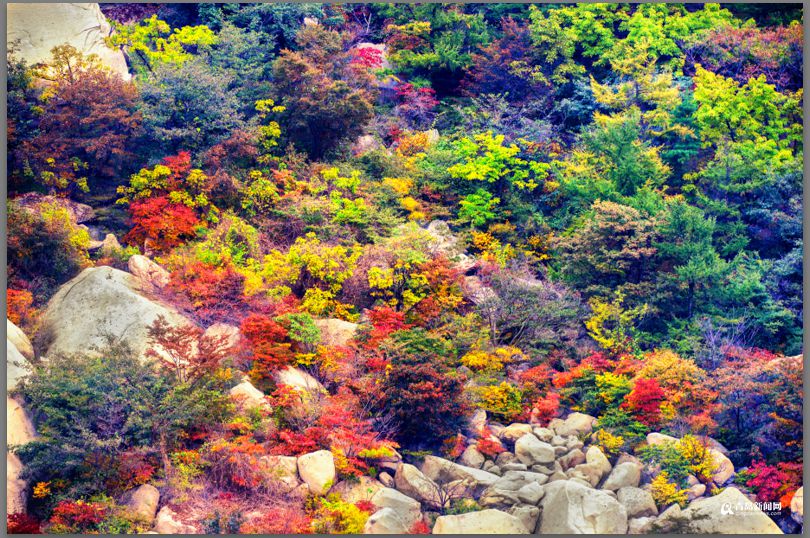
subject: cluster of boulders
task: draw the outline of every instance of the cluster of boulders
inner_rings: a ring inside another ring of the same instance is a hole
[[[397,490],[420,505],[425,521],[433,521],[433,534],[505,533],[514,534],[635,534],[677,532],[718,533],[732,532],[781,533],[780,529],[766,514],[750,505],[750,500],[738,489],[728,486],[719,495],[704,498],[705,491],[690,491],[692,502],[683,510],[677,505],[658,507],[650,491],[649,476],[642,463],[630,454],[621,453],[613,463],[595,444],[588,445],[596,419],[580,413],[573,413],[564,420],[555,418],[546,428],[528,424],[486,425],[505,450],[492,459],[479,452],[472,443],[455,462],[434,456],[426,456],[416,465],[400,462],[393,477],[384,472],[379,475],[380,482]],[[367,533],[404,532],[406,521],[413,521],[413,511],[406,517],[390,506],[371,516],[366,529]],[[715,480],[728,481],[726,458],[719,467]],[[748,506],[744,513],[729,515],[723,506]],[[654,433],[648,441],[659,442],[664,438]]]
[[[455,461],[429,455],[406,462],[399,454],[373,462],[378,475],[354,481],[338,480],[333,454],[323,450],[299,456],[265,456],[261,461],[273,483],[292,495],[338,493],[346,502],[371,501],[376,510],[366,522],[365,533],[409,533],[419,521],[431,527],[434,534],[487,533],[576,533],[735,532],[780,533],[780,529],[766,514],[752,507],[744,494],[728,484],[735,471],[721,444],[707,438],[715,465],[714,484],[726,487],[716,496],[695,479],[691,481],[688,507],[657,506],[649,488],[652,474],[635,456],[623,452],[611,460],[592,441],[596,418],[578,412],[552,421],[546,427],[517,423],[506,426],[488,421],[484,411],[479,411],[469,420],[468,445]],[[8,391],[14,388],[25,371],[24,363],[59,352],[89,351],[113,336],[143,355],[148,347],[147,327],[160,315],[177,324],[189,322],[153,293],[167,284],[168,273],[144,255],[130,257],[127,272],[108,267],[89,268],[60,288],[43,311],[34,347],[20,328],[7,321]],[[160,493],[152,485],[144,485],[126,494],[122,500],[153,533],[185,533],[195,531],[168,506],[159,507]],[[8,445],[22,444],[36,437],[34,426],[19,401],[8,398]],[[21,479],[22,465],[15,455],[7,451],[8,512],[25,512],[26,485]],[[290,367],[277,373],[277,380],[316,398],[327,391],[316,379],[300,369]],[[339,320],[317,320],[324,344],[341,346],[354,338],[358,325]],[[245,379],[230,391],[236,401],[248,407],[268,405],[265,395]],[[217,323],[205,333],[225,337],[235,343],[241,338],[238,327]],[[800,489],[791,506],[793,520],[803,523],[802,494]],[[483,435],[502,451],[491,457],[478,449]],[[647,443],[653,445],[677,439],[658,433],[648,434]]]

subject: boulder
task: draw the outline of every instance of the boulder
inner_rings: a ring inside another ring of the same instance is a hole
[[[381,487],[375,492],[371,498],[371,502],[378,508],[386,508],[392,510],[405,525],[408,530],[418,521],[422,518],[421,509],[421,504],[416,500],[394,489],[386,487]]]
[[[358,324],[349,322],[335,318],[327,318],[323,319],[315,319],[314,322],[321,332],[321,344],[329,346],[346,346],[355,336],[358,328]]]
[[[282,385],[286,385],[303,391],[309,393],[326,393],[326,390],[320,382],[311,375],[296,367],[288,366],[285,368],[277,371],[273,374],[277,384]]]
[[[170,277],[170,273],[165,269],[146,256],[142,255],[134,255],[129,258],[127,267],[129,271],[139,280],[144,288],[153,287],[159,289],[164,287],[169,283]]]
[[[107,233],[103,241],[100,242],[98,250],[100,255],[103,257],[113,257],[119,254],[123,248],[115,235],[111,233]]]
[[[485,459],[484,455],[479,452],[476,447],[471,445],[466,448],[459,459],[460,463],[465,466],[479,469],[483,466]]]
[[[565,437],[571,435],[577,436],[593,432],[593,427],[596,421],[595,417],[582,413],[576,412],[568,415],[562,423],[557,422],[553,428],[556,434]]]
[[[107,47],[105,39],[111,32],[111,26],[102,13],[98,3],[47,3],[45,4],[9,4],[7,10],[7,43],[16,48],[20,57],[30,64],[44,63],[51,60],[51,48],[59,45],[68,44],[73,46],[85,55],[96,54],[103,64],[126,80],[130,78],[123,52],[119,49]]]
[[[531,434],[533,429],[530,424],[514,423],[505,428],[500,432],[499,437],[502,440],[510,443],[514,443],[526,434]]]
[[[656,432],[651,433],[647,434],[646,439],[647,444],[652,446],[664,444],[670,442],[676,442],[679,440],[674,437]]]
[[[734,466],[730,459],[717,449],[708,448],[709,452],[713,460],[715,468],[713,475],[713,480],[716,484],[721,486],[724,484],[734,475],[735,471]]]
[[[470,487],[478,494],[485,488],[495,483],[500,477],[494,474],[478,469],[457,464],[448,460],[434,456],[428,455],[424,459],[420,469],[425,476],[440,484],[445,484],[454,481],[460,480],[467,481]]]
[[[457,515],[450,515],[438,517],[433,528],[433,534],[528,534],[529,532],[521,521],[517,517],[501,511],[492,509],[485,510]]]
[[[407,534],[410,529],[402,520],[392,508],[382,508],[371,515],[366,522],[363,530],[363,534]]]
[[[520,437],[515,444],[515,453],[518,459],[523,463],[527,465],[551,463],[555,461],[555,450],[551,445],[536,438],[533,433],[527,433]]]
[[[393,476],[387,472],[384,471],[379,473],[378,478],[381,483],[388,488],[394,488],[395,484]]]
[[[130,515],[138,521],[149,524],[151,524],[155,518],[160,497],[160,494],[157,488],[150,484],[144,484],[124,494],[123,499],[126,507]]]
[[[691,501],[704,495],[706,491],[706,487],[703,483],[699,483],[691,486],[686,490],[688,500]]]
[[[222,341],[224,345],[233,350],[237,348],[241,340],[241,333],[239,327],[224,323],[215,323],[207,328],[204,332],[203,336]]]
[[[357,156],[379,149],[383,146],[378,139],[371,135],[361,135],[356,140],[352,147],[352,153]]]
[[[794,494],[790,503],[791,515],[792,519],[798,523],[803,525],[803,487],[800,487]]]
[[[583,480],[583,482],[591,487],[596,487],[604,474],[598,465],[591,463],[584,463],[576,466],[566,472],[567,478]]]
[[[546,490],[537,482],[531,482],[520,488],[516,493],[519,500],[524,503],[531,505],[537,505],[544,495]]]
[[[618,500],[625,508],[629,518],[639,518],[649,516],[658,516],[658,510],[655,502],[650,492],[636,487],[623,487],[618,490],[617,495]]]
[[[232,399],[236,401],[238,406],[243,409],[257,408],[268,409],[272,408],[266,398],[265,394],[253,386],[249,381],[245,380],[229,390],[229,394]]]
[[[615,466],[608,477],[602,485],[602,489],[615,491],[627,487],[637,487],[640,481],[642,466],[634,462],[625,462]]]
[[[155,519],[155,524],[152,530],[158,534],[195,534],[196,530],[192,526],[184,524],[178,520],[177,514],[167,506],[164,506],[158,513]]]
[[[399,491],[406,495],[426,504],[431,507],[442,508],[442,501],[440,493],[441,489],[439,485],[425,475],[416,467],[410,464],[400,463],[398,467],[394,478],[396,487]]]
[[[373,478],[366,476],[362,476],[357,480],[344,480],[337,483],[334,487],[330,489],[330,493],[337,493],[343,501],[353,504],[357,502],[371,500],[379,490],[384,488],[381,482]]]
[[[526,504],[514,506],[507,512],[521,521],[529,534],[533,534],[537,526],[540,515],[540,509],[536,506],[527,505]]]
[[[298,467],[297,458],[292,456],[271,455],[260,457],[261,464],[266,468],[268,476],[271,482],[280,485],[285,491],[291,491],[298,487],[301,483],[298,476]]]
[[[572,450],[565,455],[558,459],[563,470],[567,470],[585,462],[585,455],[582,450],[577,448]]]
[[[311,493],[315,495],[325,495],[335,483],[336,475],[336,471],[333,454],[330,451],[322,450],[299,456],[297,461],[298,471],[301,478],[307,485]]]
[[[7,513],[27,513],[27,482],[21,478],[24,470],[24,465],[17,455],[8,451],[8,447],[23,445],[35,439],[36,433],[32,420],[20,403],[13,398],[7,397]]]
[[[665,532],[672,532],[702,534],[782,534],[781,529],[772,519],[758,508],[735,487],[727,487],[719,494],[715,496],[698,498],[679,513],[675,511],[670,514],[664,514],[656,521],[655,525]]]
[[[26,359],[30,361],[34,360],[35,356],[33,347],[30,341],[23,331],[7,318],[7,340],[16,347],[16,350]]]
[[[650,534],[652,526],[656,518],[650,517],[640,517],[638,518],[634,518],[629,520],[628,525],[628,534],[632,534],[636,535],[641,534]]]
[[[539,530],[539,534],[624,534],[627,530],[627,511],[615,498],[603,491],[592,489],[570,480],[561,480],[544,485],[545,494],[541,502],[543,515]]]
[[[67,198],[50,195],[45,195],[34,192],[29,192],[13,199],[17,206],[29,212],[37,214],[41,213],[41,204],[55,205],[68,211],[70,217],[71,223],[75,225],[87,222],[95,218],[95,213],[92,207],[86,204],[76,202]],[[9,15],[9,24],[11,24],[11,19]],[[50,59],[50,51],[47,54]]]
[[[16,446],[23,445],[33,440],[37,437],[33,422],[29,414],[18,400],[7,396],[7,446]]]
[[[540,440],[545,442],[550,443],[555,434],[551,429],[542,427],[534,427],[532,430],[533,434]]]
[[[144,357],[150,345],[147,332],[148,328],[159,316],[163,316],[173,326],[183,325],[189,322],[167,306],[145,297],[139,280],[130,274],[107,266],[86,268],[77,276],[62,286],[50,300],[42,315],[40,326],[36,339],[37,347],[42,350],[44,356],[60,353],[87,352],[107,345],[107,335],[129,346],[137,355]]]
[[[474,437],[479,437],[487,425],[487,415],[485,409],[478,409],[468,418],[467,433]]]
[[[586,459],[586,463],[595,466],[601,472],[603,476],[611,472],[612,467],[609,461],[602,451],[597,446],[591,445],[585,453]]]

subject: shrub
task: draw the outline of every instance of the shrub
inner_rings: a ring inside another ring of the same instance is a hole
[[[14,324],[19,326],[30,320],[34,315],[36,311],[32,308],[33,300],[33,296],[30,291],[22,290],[7,289],[7,318]]]
[[[41,523],[34,517],[28,514],[20,513],[12,513],[7,515],[7,530],[8,534],[42,534]]]
[[[8,256],[9,283],[14,287],[24,287],[12,284],[15,282],[26,283],[36,298],[40,300],[40,295],[47,295],[56,286],[70,279],[90,263],[87,251],[90,241],[90,236],[86,229],[78,226],[73,222],[69,210],[56,203],[41,203],[29,208],[23,208],[10,199],[7,203],[8,240],[7,244]]]
[[[313,515],[312,528],[315,533],[342,534],[362,534],[364,526],[370,515],[367,511],[362,510],[354,504],[345,502],[336,494],[331,494],[324,498],[313,499]]]
[[[523,412],[522,397],[522,393],[519,388],[505,381],[497,385],[482,387],[478,390],[478,395],[480,399],[478,406],[484,409],[493,416],[508,421],[512,421]]]
[[[785,497],[791,497],[801,484],[801,472],[802,468],[800,463],[794,463],[780,462],[775,465],[769,465],[762,461],[755,461],[747,471],[745,485],[755,492],[758,502],[773,502],[778,500],[783,501],[782,507],[789,506],[790,501],[784,502]]]
[[[88,503],[81,500],[73,501],[65,500],[59,502],[53,510],[52,514],[49,520],[49,532],[64,533],[68,532],[87,533],[96,530],[108,515],[108,508],[101,503],[93,502]]]
[[[269,379],[275,371],[293,363],[294,355],[290,349],[291,344],[285,341],[288,337],[288,332],[283,326],[266,315],[258,314],[252,314],[244,319],[241,324],[241,332],[248,341],[251,348],[253,364],[250,374],[259,379]]]
[[[396,437],[401,443],[416,444],[424,442],[435,443],[437,439],[444,439],[458,432],[461,428],[468,405],[462,397],[462,388],[466,379],[451,371],[443,359],[448,352],[443,341],[430,337],[422,330],[411,330],[394,333],[391,365],[382,385],[384,408],[394,416],[400,426]]]
[[[659,423],[661,403],[664,401],[665,395],[659,384],[657,379],[637,379],[634,384],[631,392],[627,395],[622,407],[626,408],[637,420],[648,426],[653,427]]]
[[[677,485],[669,481],[669,475],[663,471],[653,479],[651,483],[651,493],[656,503],[660,506],[665,506],[676,503],[683,507],[687,504],[687,495],[685,491],[679,489]]]
[[[623,437],[611,434],[611,433],[605,430],[600,430],[596,432],[596,439],[595,444],[609,457],[615,456],[624,445],[625,441]]]
[[[257,518],[242,524],[239,532],[245,534],[263,534],[267,535],[286,534],[308,534],[312,533],[312,519],[297,505],[289,504],[287,505],[270,507],[268,511],[262,514]]]
[[[162,252],[167,251],[187,240],[195,238],[200,222],[192,209],[180,203],[172,203],[167,195],[133,201],[130,205],[132,228],[124,238],[126,242]]]

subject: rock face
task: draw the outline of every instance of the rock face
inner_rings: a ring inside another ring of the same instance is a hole
[[[51,48],[64,44],[70,44],[86,55],[96,54],[107,67],[127,80],[129,76],[124,56],[121,51],[107,47],[104,40],[110,33],[111,26],[102,13],[97,3],[46,3],[42,4],[9,4],[7,12],[7,43],[17,49],[21,58],[32,64],[45,62],[51,59]]]
[[[43,351],[43,356],[59,353],[88,352],[93,346],[102,347],[106,344],[105,335],[109,335],[129,345],[136,354],[143,357],[149,346],[147,329],[158,316],[163,316],[172,324],[178,325],[188,323],[184,318],[166,306],[145,297],[137,279],[131,274],[105,266],[86,269],[59,289],[49,302],[42,316],[40,328],[36,338],[37,347]]]
[[[529,532],[521,521],[517,517],[498,510],[489,509],[457,515],[439,516],[433,528],[433,534],[528,534]]]
[[[149,484],[144,484],[125,494],[125,504],[128,510],[133,517],[142,522],[151,523],[155,518],[160,497],[159,491],[153,486]]]
[[[475,497],[479,496],[484,489],[492,485],[499,480],[500,476],[482,470],[457,464],[448,460],[434,456],[429,455],[424,458],[421,468],[422,473],[431,480],[439,484],[445,484],[457,481],[465,481],[467,493]]]
[[[315,325],[320,329],[321,335],[321,343],[325,345],[334,346],[341,346],[346,345],[349,341],[353,339],[356,333],[358,326],[357,324],[334,318],[326,318],[324,319],[318,319],[314,320]]]
[[[602,491],[592,489],[570,480],[559,480],[544,486],[545,495],[542,501],[542,515],[539,533],[544,534],[624,534],[627,530],[627,513],[625,508],[612,496]]]
[[[18,348],[12,340],[7,338],[7,392],[16,387],[19,381],[29,373],[25,366],[29,363],[27,358],[18,350]]]
[[[704,534],[783,534],[775,522],[763,512],[754,506],[737,488],[727,487],[718,495],[711,497],[703,497],[692,502],[686,509],[663,514],[653,525],[664,532],[670,532]]]
[[[7,450],[7,513],[25,513],[27,509],[26,498],[27,483],[21,478],[24,467],[18,456]],[[23,445],[34,439],[36,434],[32,421],[22,406],[14,399],[7,397],[7,446]]]
[[[23,331],[7,318],[7,340],[14,345],[19,353],[28,360],[32,360],[35,358],[33,346],[28,338]]]
[[[320,450],[315,452],[303,455],[298,458],[298,471],[301,478],[307,485],[311,493],[317,495],[322,495],[326,494],[335,482],[336,476],[336,470],[332,453],[325,450]]]

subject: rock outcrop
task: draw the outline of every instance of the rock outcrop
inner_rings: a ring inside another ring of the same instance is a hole
[[[357,324],[335,318],[314,319],[315,324],[321,332],[321,343],[328,346],[344,346],[355,337],[358,328]]]
[[[26,359],[30,361],[34,360],[35,356],[33,347],[27,335],[9,319],[7,319],[7,340],[16,347],[16,350]]]
[[[86,55],[95,54],[99,57],[103,64],[126,79],[130,78],[123,52],[106,46],[105,39],[110,33],[111,26],[102,13],[97,3],[46,3],[36,4],[14,3],[7,6],[7,43],[18,51],[19,56],[30,64],[44,63],[51,59],[51,49],[57,45],[70,44]]]
[[[106,345],[108,336],[127,345],[142,358],[150,346],[147,329],[159,316],[163,316],[172,324],[178,325],[188,323],[183,317],[167,306],[147,297],[137,278],[130,274],[107,266],[86,269],[73,279],[63,285],[51,299],[43,313],[35,342],[43,357],[57,353],[89,352]]]
[[[36,433],[32,420],[20,403],[15,399],[7,397],[7,513],[27,513],[27,490],[28,484],[22,478],[24,467],[22,462],[16,454],[8,451],[8,447],[23,445],[35,439]]]

